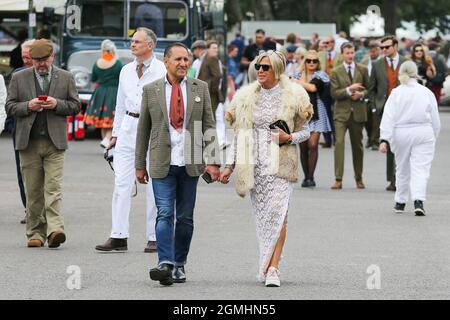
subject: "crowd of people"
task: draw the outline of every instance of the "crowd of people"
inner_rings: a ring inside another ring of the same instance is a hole
[[[166,46],[162,62],[153,53],[158,38],[152,30],[141,26],[132,36],[130,49],[136,60],[122,67],[112,40],[104,40],[101,46],[102,55],[93,67],[92,80],[98,84],[85,114],[86,123],[102,129],[102,146],[114,152],[115,183],[112,198],[112,229],[107,241],[94,247],[98,251],[128,251],[129,225],[132,192],[135,181],[146,185],[147,219],[147,243],[143,252],[158,252],[158,265],[149,271],[151,279],[165,285],[186,282],[186,264],[194,228],[194,212],[198,182],[201,175],[208,183],[218,181],[227,185],[234,171],[236,192],[241,198],[250,195],[260,250],[258,278],[269,287],[280,287],[280,261],[287,233],[287,216],[294,183],[300,180],[300,164],[304,174],[301,187],[316,188],[314,176],[318,159],[320,136],[324,138],[323,147],[334,148],[335,179],[330,189],[339,190],[343,188],[345,137],[348,130],[350,138],[356,187],[364,190],[363,171],[363,130],[367,130],[367,147],[386,154],[387,191],[396,191],[394,212],[403,213],[410,193],[417,217],[425,215],[426,188],[440,127],[438,102],[446,67],[437,42],[421,42],[400,49],[398,40],[392,36],[363,41],[358,48],[342,34],[338,37],[313,35],[307,45],[294,34],[289,34],[283,46],[257,29],[254,42],[246,47],[240,36],[227,47],[229,59],[226,65],[219,60],[219,42],[196,40],[189,49],[181,42]],[[73,76],[53,64],[55,54],[53,44],[44,38],[23,43],[22,56],[26,66],[14,73],[7,91],[0,77],[0,107],[15,121],[14,144],[17,156],[17,169],[27,215],[26,224],[27,246],[31,248],[42,247],[47,241],[50,248],[56,248],[66,241],[61,208],[64,153],[67,148],[66,117],[80,112],[80,104]],[[227,142],[225,119],[234,132],[232,141]],[[222,85],[227,73],[228,95],[224,94]],[[222,163],[219,152],[226,149],[227,161]],[[3,129],[3,118],[0,112],[0,129]]]

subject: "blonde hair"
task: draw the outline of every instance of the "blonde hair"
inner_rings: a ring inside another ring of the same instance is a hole
[[[303,59],[301,63],[300,62],[299,70],[302,75],[304,73],[306,69],[305,62],[307,56],[310,55],[315,55],[316,59],[319,60],[318,64],[317,65],[317,69],[315,70],[320,70],[320,61],[318,54],[319,53],[315,50],[309,50],[303,55]]]
[[[400,84],[407,84],[410,78],[417,78],[418,76],[418,69],[416,64],[412,61],[407,61],[400,65],[398,80],[399,79]]]
[[[256,64],[260,63],[262,59],[267,57],[269,60],[276,79],[279,80],[281,76],[284,72],[286,67],[286,60],[284,54],[279,51],[268,50],[268,51],[261,53],[256,59]]]

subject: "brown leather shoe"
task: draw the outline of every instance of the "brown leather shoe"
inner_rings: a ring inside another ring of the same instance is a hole
[[[66,235],[61,231],[55,231],[51,233],[48,238],[48,247],[51,248],[55,248],[59,247],[61,243],[64,243],[66,239]]]
[[[127,239],[109,238],[104,244],[95,246],[97,247],[94,248],[99,251],[127,251]]]
[[[358,180],[357,182],[356,180],[356,185],[358,189],[365,189],[365,186],[362,180]]]
[[[157,252],[157,250],[156,241],[148,241],[146,248],[144,250],[145,253],[150,253]]]
[[[342,189],[342,181],[336,180],[334,184],[331,187],[331,189],[335,189],[334,190],[338,189]]]
[[[30,247],[41,247],[43,246],[43,242],[41,240],[37,239],[30,239],[29,241],[28,239],[27,246]]]

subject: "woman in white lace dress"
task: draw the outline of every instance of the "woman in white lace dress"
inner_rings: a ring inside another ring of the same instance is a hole
[[[282,53],[275,51],[269,51],[258,56],[255,66],[259,80],[239,90],[235,95],[226,113],[226,118],[234,128],[235,138],[230,151],[230,157],[220,177],[221,183],[227,183],[234,169],[236,173],[236,189],[238,194],[243,197],[250,193],[256,225],[260,253],[258,278],[268,286],[280,286],[279,271],[279,263],[286,236],[287,215],[290,197],[292,193],[292,183],[298,181],[298,155],[296,145],[309,138],[308,122],[311,118],[313,111],[308,95],[301,86],[292,82],[283,74],[285,67],[285,59]],[[285,121],[291,134],[280,129],[271,130],[269,126],[277,120]]]

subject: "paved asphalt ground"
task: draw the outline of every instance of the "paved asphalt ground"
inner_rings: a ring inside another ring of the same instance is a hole
[[[164,288],[149,279],[148,268],[156,265],[156,254],[144,254],[145,236],[144,189],[140,186],[138,196],[133,201],[131,217],[131,234],[128,253],[99,253],[94,250],[95,245],[104,242],[109,235],[111,223],[111,198],[113,190],[113,173],[103,159],[99,141],[92,139],[71,143],[67,153],[63,189],[63,212],[68,240],[60,249],[54,250],[46,248],[32,249],[26,247],[25,229],[18,221],[24,216],[17,186],[11,138],[4,134],[0,140],[0,299],[295,299],[450,299],[450,174],[449,168],[450,144],[450,112],[441,112],[442,127],[428,187],[427,217],[415,217],[412,211],[412,202],[407,204],[407,214],[393,214],[393,193],[385,191],[385,157],[377,151],[365,151],[364,170],[365,191],[356,189],[353,178],[349,140],[347,144],[344,190],[336,191],[330,189],[333,179],[333,154],[331,149],[320,149],[316,178],[318,187],[311,190],[296,185],[290,206],[288,233],[281,269],[282,288],[266,288],[256,281],[258,253],[255,229],[249,198],[241,199],[235,194],[233,182],[226,186],[215,184],[208,187],[202,180],[199,185],[195,219],[195,231],[188,263],[186,267],[188,282]],[[68,289],[74,275],[69,266],[79,266],[81,289]],[[379,270],[379,289],[368,290],[367,285],[368,278],[377,274]]]

